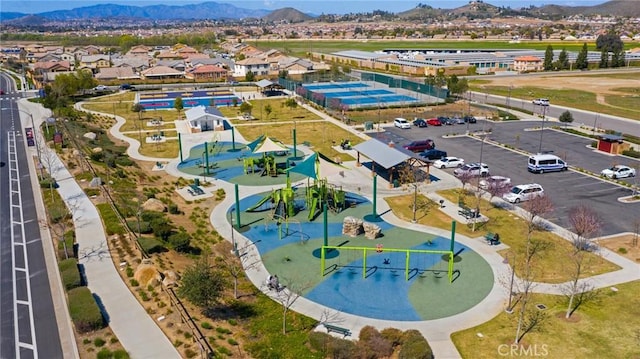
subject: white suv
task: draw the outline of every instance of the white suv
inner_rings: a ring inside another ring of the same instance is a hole
[[[409,123],[406,119],[402,118],[395,118],[394,121],[394,126],[403,129],[410,129],[411,127],[411,123]]]
[[[534,100],[533,99],[533,104],[543,106],[549,106],[549,100],[545,98],[539,98]]]
[[[523,201],[529,200],[535,197],[544,195],[544,191],[541,185],[537,184],[524,184],[522,185],[518,185],[512,188],[510,192],[502,196],[507,201],[511,203],[519,203]]]
[[[458,177],[466,173],[467,173],[473,176],[480,176],[484,177],[489,176],[489,168],[487,164],[483,163],[482,164],[478,163],[469,163],[471,164],[466,164],[454,170],[454,176]]]

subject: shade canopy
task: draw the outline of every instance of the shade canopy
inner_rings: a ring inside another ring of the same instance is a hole
[[[381,166],[386,169],[388,169],[398,165],[413,157],[376,139],[371,139],[352,147],[358,152],[362,154]]]
[[[279,142],[273,141],[270,137],[266,137],[262,143],[257,146],[253,152],[254,153],[264,153],[273,152],[288,151],[289,149],[283,144]]]
[[[288,171],[298,173],[316,180],[320,178],[326,178],[338,174],[348,168],[345,167],[339,164],[320,153],[314,153],[295,166],[288,169]]]

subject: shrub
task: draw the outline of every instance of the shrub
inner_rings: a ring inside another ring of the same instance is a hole
[[[128,220],[127,223],[128,227],[134,232],[139,232],[142,234],[147,234],[152,233],[152,229],[149,222],[143,221],[141,221],[138,223],[137,219],[131,219],[133,220]]]
[[[107,203],[100,204],[95,205],[98,209],[104,222],[106,231],[108,235],[119,234],[124,234],[125,230],[122,224],[116,215],[111,206]]]
[[[428,343],[421,333],[416,330],[409,330],[404,333],[402,345],[398,354],[398,359],[432,359],[433,355],[432,351]]]
[[[640,158],[640,153],[639,151],[635,151],[631,149],[630,150],[626,150],[622,152],[623,155],[628,156],[634,158]]]
[[[101,347],[105,345],[106,343],[107,342],[103,339],[99,337],[97,338],[95,338],[93,342],[96,347]]]
[[[139,282],[135,279],[130,279],[130,285],[133,287],[137,287],[139,286]]]
[[[146,252],[150,254],[163,252],[167,250],[165,248],[161,242],[154,238],[140,237],[138,241],[140,245]]]
[[[68,292],[69,308],[69,312],[72,320],[79,333],[85,333],[103,328],[105,326],[105,322],[101,312],[90,290],[85,287],[79,287],[73,289]]]
[[[214,327],[208,322],[202,322],[201,325],[202,328],[207,329],[211,329]]]
[[[98,188],[85,188],[84,191],[88,197],[91,197],[100,195],[100,189]]]
[[[168,239],[169,244],[171,245],[173,249],[179,252],[184,252],[188,250],[190,246],[191,237],[188,233],[184,232],[178,232],[170,235]]]
[[[77,262],[75,258],[69,258],[71,259],[61,260],[58,265],[61,275],[62,282],[66,290],[68,291],[74,288],[80,287],[82,285],[80,271],[79,273]]]

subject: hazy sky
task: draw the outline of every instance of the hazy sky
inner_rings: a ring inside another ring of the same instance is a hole
[[[339,14],[353,12],[362,12],[380,9],[392,12],[398,12],[411,9],[420,3],[429,5],[435,8],[455,8],[467,4],[469,0],[424,0],[420,1],[398,0],[381,1],[377,0],[305,0],[292,1],[286,0],[266,0],[262,1],[246,0],[226,1],[213,1],[219,3],[228,3],[240,8],[273,10],[285,7],[293,7],[305,13],[322,14]],[[40,13],[55,10],[68,9],[106,3],[140,6],[159,4],[178,5],[194,4],[206,2],[206,0],[175,0],[171,1],[163,0],[143,0],[139,1],[123,0],[106,0],[102,1],[90,0],[68,0],[64,1],[50,0],[0,0],[0,12]],[[546,4],[551,4],[573,6],[584,6],[600,4],[607,1],[605,0],[486,0],[484,2],[497,6],[507,6],[514,8],[532,5],[539,6]]]

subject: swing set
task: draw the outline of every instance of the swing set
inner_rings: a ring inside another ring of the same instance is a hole
[[[389,248],[384,248],[379,245],[375,247],[361,247],[339,246],[321,246],[321,276],[325,276],[333,270],[338,270],[341,264],[334,264],[328,267],[326,266],[327,254],[330,251],[344,250],[345,251],[362,251],[362,277],[366,280],[369,268],[367,268],[367,259],[369,254],[375,255],[379,255],[384,252],[397,252],[405,254],[403,267],[406,281],[410,280],[410,272],[417,269],[418,273],[423,273],[428,269],[424,268],[412,268],[411,264],[411,259],[413,254],[422,255],[427,255],[431,254],[444,255],[448,256],[447,276],[451,284],[453,277],[454,254],[453,250],[429,250],[411,249]],[[390,258],[384,258],[383,264],[388,265],[390,262]],[[440,276],[440,270],[434,270],[436,277]],[[396,269],[392,268],[392,271]]]

